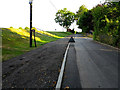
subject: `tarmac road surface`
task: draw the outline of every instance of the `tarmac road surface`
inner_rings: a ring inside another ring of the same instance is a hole
[[[117,50],[105,45],[100,44],[92,40],[91,38],[83,37],[80,35],[76,34],[74,40],[75,38],[75,43],[71,43],[68,54],[67,61],[65,69],[65,72],[62,85],[62,88],[68,87],[71,88],[118,88],[118,56],[120,56],[120,51]]]

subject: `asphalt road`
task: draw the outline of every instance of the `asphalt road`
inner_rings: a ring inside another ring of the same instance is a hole
[[[117,50],[105,45],[100,44],[96,42],[89,38],[83,37],[80,35],[75,35],[75,44],[71,43],[68,54],[67,61],[65,69],[65,72],[63,80],[62,88],[65,88],[66,86],[70,88],[118,88],[118,56],[120,56],[120,51]]]
[[[74,45],[74,43],[71,43],[70,46],[68,53],[67,62],[66,60],[67,63],[66,64],[64,77],[62,78],[64,78],[63,81],[62,88],[68,87],[72,88],[70,87],[75,88],[80,88],[81,86],[80,82],[79,71],[77,66],[76,57],[76,53]]]

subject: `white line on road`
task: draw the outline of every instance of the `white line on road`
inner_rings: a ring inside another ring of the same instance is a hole
[[[65,67],[66,59],[68,51],[70,44],[69,42],[64,56],[64,58],[62,64],[61,70],[59,75],[58,80],[56,86],[56,90],[60,89],[61,87],[62,80],[63,76],[64,69]]]

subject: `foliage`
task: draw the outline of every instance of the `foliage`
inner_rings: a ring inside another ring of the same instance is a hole
[[[9,28],[14,28],[12,26]]]
[[[120,24],[119,26],[120,22],[119,23],[120,19],[120,10],[119,12],[120,8],[120,2],[111,2],[113,3],[107,2],[109,3],[105,3],[102,5],[97,5],[94,9],[93,7],[92,12],[94,27],[94,36],[93,36],[95,40],[103,42],[114,46],[118,46],[120,43],[120,28],[119,30]]]
[[[90,9],[89,11],[85,12],[81,15],[80,14],[77,24],[79,29],[80,28],[83,30],[81,31],[87,33],[91,30],[93,30],[93,28],[92,15]]]
[[[29,27],[25,27],[25,30],[30,30],[30,28]]]
[[[77,19],[78,17],[77,25],[82,29],[83,33],[87,33],[91,30],[95,31],[93,33],[93,39],[101,42],[109,44],[115,46],[120,47],[120,2],[106,2],[102,4],[98,4],[97,6],[90,10],[84,9],[86,7],[82,6],[80,7],[78,13],[76,15]],[[112,1],[114,0],[110,0]]]
[[[21,27],[19,27],[19,29],[24,29]]]
[[[85,14],[83,13],[88,11],[88,10],[85,5],[81,5],[83,6],[80,6],[79,10],[75,13],[78,13],[75,15],[75,19],[78,20],[82,14]]]
[[[74,18],[75,14],[74,13],[67,10],[67,8],[65,8],[62,10],[63,9],[59,10],[58,11],[56,14],[56,18],[54,19],[56,23],[59,23],[59,25],[64,27],[64,28],[68,29],[73,22],[74,22]]]

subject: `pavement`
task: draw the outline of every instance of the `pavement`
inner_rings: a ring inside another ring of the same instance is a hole
[[[65,70],[62,87],[63,88],[67,87],[72,88],[102,88],[101,90],[110,88],[111,89],[116,90],[118,87],[118,56],[120,56],[120,51],[116,49],[110,47],[106,45],[103,45],[92,40],[91,38],[83,37],[80,35],[76,34],[74,40],[75,38],[75,43],[71,43],[68,53],[67,61],[66,65]]]

